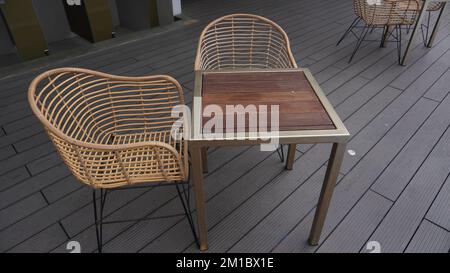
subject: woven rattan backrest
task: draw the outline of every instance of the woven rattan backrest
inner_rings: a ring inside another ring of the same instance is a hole
[[[240,68],[258,69],[271,68],[293,68],[297,67],[296,63],[291,51],[288,37],[281,27],[269,20],[263,17],[249,14],[231,14],[215,20],[205,27],[200,37],[195,64],[195,70],[233,69]]]
[[[381,0],[377,1],[359,0],[354,0],[353,4],[355,13],[358,17],[362,18],[368,25],[378,25],[382,26],[387,25],[404,25],[413,24],[416,16],[419,5],[419,0]]]
[[[430,11],[435,11],[440,10],[443,6],[444,2],[432,2],[428,5],[427,10]]]
[[[182,90],[177,81],[167,76],[131,77],[121,77],[78,68],[62,68],[43,73],[32,82],[29,91],[29,101],[32,109],[44,126],[60,154],[74,174],[79,180],[95,187],[114,187],[132,183],[184,179],[187,173],[187,158],[183,158],[186,153],[187,146],[184,140],[178,141],[171,138],[171,130],[176,118],[171,116],[172,107],[184,103]]]

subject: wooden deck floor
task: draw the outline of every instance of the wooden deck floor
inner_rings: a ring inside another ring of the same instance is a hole
[[[412,50],[408,67],[397,66],[394,44],[379,48],[377,43],[365,43],[350,65],[347,61],[354,44],[354,38],[349,38],[336,48],[336,41],[353,19],[352,0],[310,0],[183,0],[184,13],[196,21],[184,26],[171,27],[161,33],[115,45],[98,46],[82,54],[49,61],[43,66],[30,65],[29,73],[11,69],[0,81],[0,252],[67,252],[66,245],[69,240],[80,241],[83,253],[95,251],[96,244],[91,203],[91,190],[76,182],[57,155],[52,145],[28,107],[25,94],[30,80],[40,72],[55,66],[78,66],[115,74],[136,75],[168,73],[178,79],[184,86],[188,103],[192,100],[193,63],[198,36],[205,24],[218,16],[238,12],[248,12],[263,15],[280,24],[290,36],[295,57],[300,66],[310,68],[352,134],[348,149],[355,151],[346,155],[319,246],[311,248],[306,241],[314,213],[329,151],[330,145],[301,145],[293,171],[285,171],[276,154],[260,152],[258,147],[219,148],[209,152],[210,171],[205,180],[210,252],[365,252],[368,241],[379,241],[382,252],[448,252],[450,248],[450,19],[447,11],[433,49],[425,48],[418,38]],[[104,232],[105,252],[198,252],[184,217],[147,222],[107,225]],[[152,189],[137,189],[112,193],[106,207],[108,219],[113,220],[150,215],[163,215],[181,211],[174,188],[164,187]]]

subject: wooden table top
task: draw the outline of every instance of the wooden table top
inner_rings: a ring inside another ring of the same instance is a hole
[[[243,72],[215,73],[211,72],[203,74],[202,83],[202,108],[212,104],[220,106],[225,111],[227,105],[241,105],[245,107],[249,105],[254,105],[259,109],[259,105],[267,105],[269,111],[267,115],[270,119],[270,105],[279,105],[279,131],[319,130],[334,129],[336,128],[303,71],[294,71],[274,72],[268,71],[266,72]],[[203,125],[211,119],[210,117],[203,117],[202,121]],[[248,115],[246,115],[246,126],[245,131],[249,129]],[[224,127],[227,113],[223,114]]]

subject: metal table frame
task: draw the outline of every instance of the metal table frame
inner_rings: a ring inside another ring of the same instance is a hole
[[[443,2],[444,4],[440,11],[436,22],[434,27],[433,28],[432,33],[429,39],[426,43],[427,47],[432,47],[434,42],[435,37],[439,28],[439,25],[447,2],[450,2],[450,0],[423,0],[423,4],[420,11],[418,19],[416,20],[414,28],[412,32],[406,48],[402,58],[401,61],[401,65],[405,65],[407,60],[410,48],[413,41],[417,32],[418,32],[420,26],[421,26],[423,18],[424,18],[426,10],[428,6],[431,2]]]
[[[343,158],[347,141],[350,135],[339,117],[314,78],[308,69],[269,69],[254,71],[250,71],[255,73],[262,72],[283,72],[302,71],[305,75],[320,101],[324,107],[336,129],[318,130],[280,131],[277,138],[280,144],[290,144],[289,147],[286,165],[286,169],[292,169],[295,158],[296,144],[325,143],[333,143],[328,165],[313,223],[309,238],[309,242],[312,246],[318,244],[323,226]],[[247,136],[239,138],[237,136],[229,137],[221,135],[217,135],[213,140],[204,139],[202,133],[202,80],[203,74],[210,73],[231,73],[248,72],[251,70],[206,71],[196,71],[192,119],[191,138],[189,143],[192,166],[192,174],[195,196],[198,230],[201,250],[207,250],[208,246],[207,241],[207,230],[203,186],[204,154],[205,147],[220,146],[242,146],[263,144],[270,142]]]

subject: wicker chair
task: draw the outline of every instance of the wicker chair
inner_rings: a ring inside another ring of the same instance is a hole
[[[291,51],[289,39],[286,33],[279,25],[268,19],[260,16],[249,14],[232,14],[218,18],[207,25],[202,32],[199,41],[195,62],[195,70],[245,69],[266,69],[289,68],[297,68],[297,64]],[[282,163],[284,160],[284,151],[282,146],[277,151]],[[204,162],[204,168],[208,165]],[[203,152],[204,158],[207,153]]]
[[[445,7],[445,2],[431,2],[428,6],[426,10],[428,14],[426,23],[421,24],[421,29],[423,41],[424,45],[427,46],[429,37],[429,32],[431,21],[432,13],[435,13],[439,11]],[[420,6],[417,7],[417,11],[420,11],[422,7],[422,2],[420,2]]]
[[[400,63],[401,54],[402,26],[410,27],[415,21],[418,14],[417,9],[420,0],[381,0],[377,3],[365,0],[354,0],[353,5],[355,14],[357,17],[346,31],[337,44],[339,45],[349,33],[353,33],[357,39],[357,41],[352,54],[348,62],[352,60],[368,33],[375,28],[383,28],[383,33],[381,43],[382,47],[390,36],[392,36],[397,44],[398,59]],[[354,28],[362,28],[362,31],[358,34],[354,33]],[[363,26],[358,26],[361,22]]]
[[[171,114],[172,107],[184,103],[182,88],[176,80],[168,76],[126,77],[115,76],[79,68],[62,68],[45,72],[34,79],[29,89],[28,97],[32,110],[44,127],[60,155],[77,180],[93,188],[93,200],[98,250],[102,252],[102,225],[108,223],[103,221],[103,209],[108,191],[126,186],[150,182],[151,187],[163,182],[175,184],[187,216],[191,224],[191,220],[188,196],[184,187],[188,182],[189,169],[187,148],[187,139],[170,137],[175,119]],[[100,205],[97,204],[97,195],[100,190]],[[179,188],[180,183],[183,187],[183,196]]]
[[[236,69],[256,69],[279,68],[296,68],[297,64],[292,54],[288,37],[284,31],[280,26],[266,18],[260,16],[249,14],[232,14],[217,19],[207,25],[201,34],[199,42],[195,64],[195,70]]]

